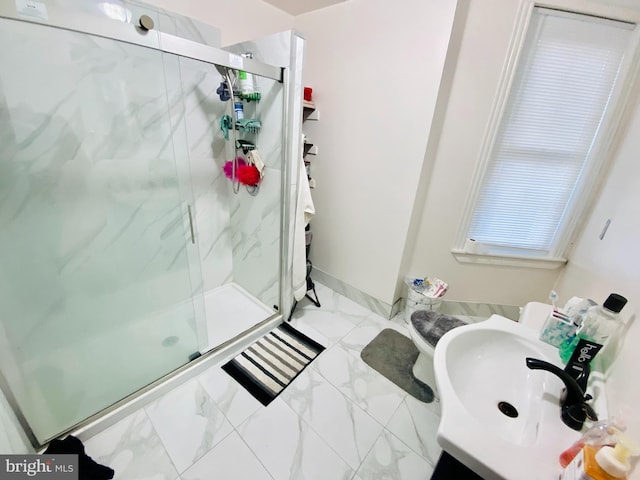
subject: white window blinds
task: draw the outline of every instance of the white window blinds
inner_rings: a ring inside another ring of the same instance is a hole
[[[562,253],[556,251],[558,240],[566,233],[566,225],[576,201],[580,198],[585,177],[595,161],[591,154],[616,83],[625,51],[630,41],[633,24],[540,8],[535,8],[501,121],[491,149],[486,171],[481,181],[467,236],[486,245],[488,253],[506,251],[523,255],[549,257]]]

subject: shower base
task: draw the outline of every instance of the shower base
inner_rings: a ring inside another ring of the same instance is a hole
[[[240,286],[234,283],[230,283],[206,292],[204,297],[207,322],[208,340],[208,349],[218,346],[236,337],[274,314],[273,310],[258,300]]]
[[[193,322],[193,302],[185,301],[164,310],[125,322],[110,321],[106,318],[100,318],[97,324],[109,326],[100,330],[80,324],[70,326],[63,312],[43,323],[30,337],[30,342],[17,360],[15,370],[30,380],[13,384],[19,403],[37,436],[41,441],[55,436],[96,413],[130,395],[179,367],[188,364],[191,354],[205,341],[198,341]],[[207,330],[207,347],[201,354],[227,343],[244,342],[243,333],[273,316],[274,312],[237,284],[230,283],[204,293]],[[100,310],[83,322],[90,325],[98,317],[107,317],[107,313]],[[67,331],[72,328],[76,330],[75,338]]]

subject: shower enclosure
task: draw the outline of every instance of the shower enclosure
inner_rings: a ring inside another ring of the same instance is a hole
[[[292,185],[291,138],[296,134],[288,69],[259,62],[154,29],[148,30],[136,25],[140,3],[124,11],[129,18],[114,20],[86,13],[70,12],[34,1],[36,12],[20,11],[21,2],[0,1],[0,236],[0,385],[36,445],[40,445],[211,350],[240,335],[286,308],[290,292],[282,280],[287,278],[288,219]],[[261,129],[237,134],[256,145],[265,164],[264,177],[253,196],[242,188],[237,195],[222,171],[224,163],[240,153],[220,129],[221,118],[234,112],[216,93],[225,68],[253,73],[261,100],[245,103],[245,115],[260,121]],[[166,22],[166,14],[146,10],[156,26]]]

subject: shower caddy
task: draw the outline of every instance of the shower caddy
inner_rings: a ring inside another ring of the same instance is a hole
[[[252,75],[240,70],[236,70],[226,67],[217,69],[224,79],[216,91],[222,101],[230,101],[232,108],[231,115],[224,114],[220,120],[220,128],[226,141],[230,140],[229,130],[232,134],[234,148],[233,159],[227,162],[223,168],[225,175],[232,181],[234,193],[238,194],[241,183],[245,185],[249,194],[257,195],[263,176],[264,164],[258,153],[255,142],[244,139],[238,139],[238,131],[250,134],[257,135],[261,127],[261,121],[244,117],[244,102],[259,102],[261,95],[256,87]],[[252,60],[254,54],[247,52],[241,56]],[[245,158],[237,156],[240,150]]]

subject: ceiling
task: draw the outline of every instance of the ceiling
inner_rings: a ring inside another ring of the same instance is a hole
[[[264,0],[268,3],[292,15],[298,15],[323,8],[346,1],[347,0]]]
[[[294,16],[306,13],[312,11],[324,8],[329,6],[347,1],[348,0],[263,0],[266,2]],[[639,10],[640,8],[640,0],[596,0],[597,2]]]

